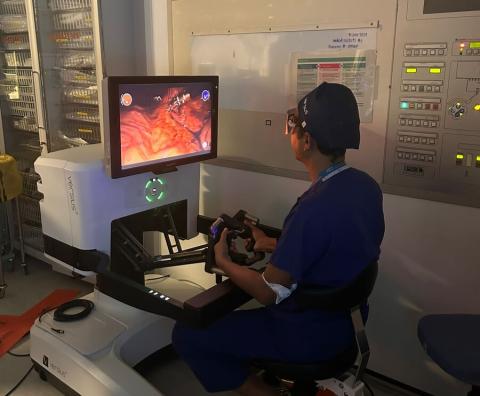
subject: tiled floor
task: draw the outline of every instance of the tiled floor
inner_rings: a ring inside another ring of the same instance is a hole
[[[30,274],[26,277],[17,265],[15,273],[6,272],[7,282],[9,286],[5,298],[0,299],[0,314],[20,314],[52,291],[57,288],[75,288],[80,290],[83,295],[92,291],[92,285],[51,271],[50,267],[43,263],[29,260]],[[150,359],[147,364],[141,365],[141,373],[166,396],[197,396],[208,395],[185,364],[170,349]],[[31,360],[27,357],[15,357],[6,355],[0,359],[0,395],[5,395],[23,376],[31,366]],[[62,395],[55,388],[40,379],[37,373],[33,371],[12,395],[19,396],[49,396]],[[375,396],[395,395],[400,396],[409,396],[410,394],[391,387],[370,377],[369,382],[375,390]],[[29,354],[29,341],[27,336],[13,351],[18,354]],[[216,394],[222,396],[233,395],[232,391]]]

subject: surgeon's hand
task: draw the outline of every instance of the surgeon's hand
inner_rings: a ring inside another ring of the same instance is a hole
[[[276,239],[268,237],[263,231],[249,222],[245,220],[245,225],[249,226],[252,231],[253,237],[255,241],[254,251],[272,253],[276,246]]]
[[[222,232],[219,241],[215,244],[214,248],[215,256],[215,261],[218,267],[222,269],[222,263],[226,261],[226,260],[231,261],[228,253],[228,249],[227,238],[228,230],[225,228]]]

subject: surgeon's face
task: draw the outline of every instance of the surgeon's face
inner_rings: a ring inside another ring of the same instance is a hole
[[[299,121],[298,116],[298,112],[296,108],[290,110],[287,112],[285,130],[285,134],[289,135],[290,139],[291,147],[296,159],[303,162],[305,153],[305,133]]]

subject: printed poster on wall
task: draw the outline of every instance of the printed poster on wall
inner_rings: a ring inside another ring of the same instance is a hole
[[[309,92],[323,82],[339,83],[347,86],[351,89],[355,96],[358,104],[361,122],[372,122],[373,116],[373,106],[375,86],[376,50],[371,49],[365,50],[359,49],[344,49],[340,50],[332,50],[309,52],[298,52],[292,54],[293,77],[296,103],[300,100]]]

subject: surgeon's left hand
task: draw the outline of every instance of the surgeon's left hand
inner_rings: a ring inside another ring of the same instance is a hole
[[[224,229],[220,237],[219,241],[215,244],[214,249],[215,255],[215,259],[217,266],[221,268],[224,261],[231,261],[228,253],[228,249],[227,238],[228,230]]]

